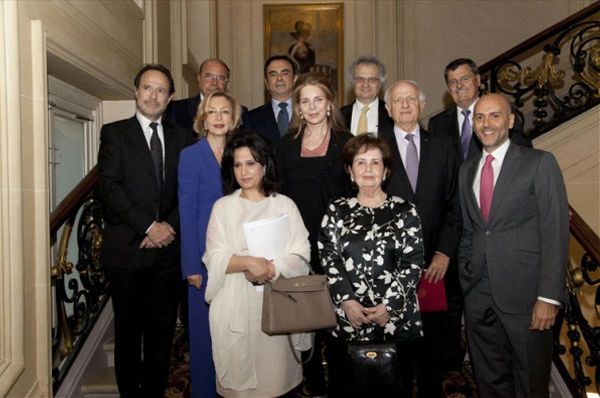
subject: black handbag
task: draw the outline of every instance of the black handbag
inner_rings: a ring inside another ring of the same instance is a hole
[[[383,332],[381,328],[377,327],[380,331],[376,333],[380,342],[356,343],[349,343],[347,349],[349,360],[349,382],[353,391],[390,392],[403,389],[402,382],[398,365],[396,341],[383,341]]]

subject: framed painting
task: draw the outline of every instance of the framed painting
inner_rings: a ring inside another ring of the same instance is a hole
[[[286,54],[292,57],[298,64],[300,73],[305,73],[311,71],[318,71],[330,76],[331,82],[337,94],[339,107],[344,104],[343,23],[343,3],[304,3],[302,4],[265,4],[263,9],[264,21],[264,50],[265,60],[272,55]]]

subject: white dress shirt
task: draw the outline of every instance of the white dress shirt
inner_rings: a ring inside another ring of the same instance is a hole
[[[365,105],[358,100],[356,100],[353,106],[350,130],[353,135],[356,135],[360,116],[364,107],[368,105],[369,109],[367,112],[367,132],[371,132],[377,134],[378,130],[379,101],[379,98],[377,98],[369,104]]]
[[[153,121],[147,118],[138,111],[136,111],[136,116],[141,127],[149,149],[151,148],[150,143],[151,138],[153,131],[150,125]],[[164,167],[165,149],[165,144],[163,128],[161,121],[161,117],[154,123],[157,123],[157,129],[159,138],[161,142],[162,149],[162,153],[163,165]]]

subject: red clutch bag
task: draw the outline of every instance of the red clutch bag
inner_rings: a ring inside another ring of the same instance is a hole
[[[418,299],[421,312],[432,312],[447,311],[448,307],[446,297],[445,284],[443,279],[435,283],[428,282],[424,277],[422,277],[419,284],[417,292]]]

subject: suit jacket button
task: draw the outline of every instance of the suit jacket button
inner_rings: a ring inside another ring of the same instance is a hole
[[[491,234],[491,231],[486,231],[485,234],[487,236]]]

